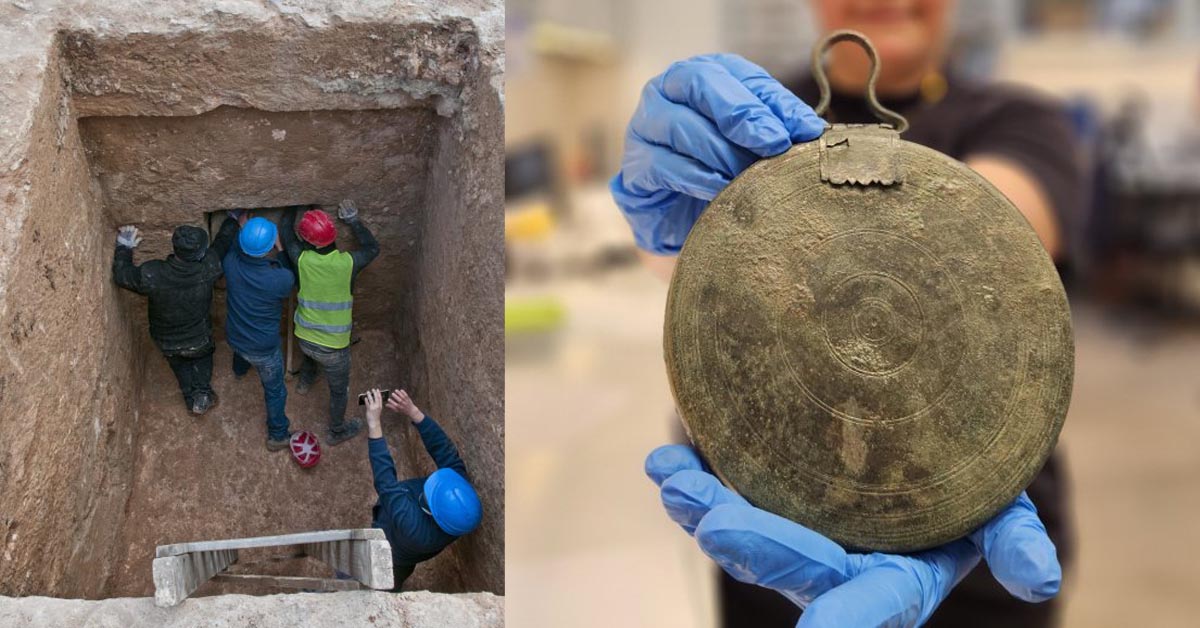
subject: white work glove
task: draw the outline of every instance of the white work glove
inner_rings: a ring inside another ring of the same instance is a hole
[[[355,204],[352,200],[347,199],[340,202],[338,209],[338,217],[343,221],[348,223],[356,221],[358,218],[358,210]]]
[[[127,225],[119,228],[116,241],[119,246],[123,246],[133,250],[140,244],[141,240],[138,230],[134,225]]]

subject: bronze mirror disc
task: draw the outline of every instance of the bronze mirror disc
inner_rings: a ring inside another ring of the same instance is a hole
[[[668,298],[664,339],[670,383],[689,437],[719,476],[754,505],[803,524],[850,548],[898,552],[935,547],[970,533],[1013,500],[1032,480],[1054,447],[1068,407],[1073,374],[1073,341],[1067,300],[1054,265],[1024,217],[998,190],[963,164],[933,150],[904,141],[885,125],[834,125],[820,138],[752,166],[721,192],[695,224],[678,259]]]

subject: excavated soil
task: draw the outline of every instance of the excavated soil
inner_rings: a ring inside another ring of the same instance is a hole
[[[332,448],[322,441],[328,420],[328,390],[323,378],[305,395],[296,394],[294,379],[288,382],[287,412],[293,430],[312,430],[323,443],[322,460],[313,468],[301,469],[286,452],[266,451],[265,409],[261,385],[253,371],[238,381],[231,372],[231,351],[222,341],[215,356],[213,384],[221,403],[202,418],[187,413],[169,368],[161,356],[148,357],[139,414],[147,419],[139,424],[133,485],[125,517],[140,524],[125,526],[121,537],[121,558],[108,594],[117,597],[153,596],[150,566],[156,545],[173,542],[272,535],[316,530],[371,527],[370,508],[375,500],[365,434]],[[392,387],[407,386],[391,335],[382,331],[362,332],[352,350],[351,395],[375,386]],[[404,588],[411,590],[462,591],[459,566],[451,553],[445,553],[419,567]],[[398,454],[412,441],[419,447],[417,432],[396,414],[385,411],[384,430],[399,469],[413,473],[432,472],[433,465],[426,454],[419,458]],[[209,583],[196,593],[201,595],[245,588]],[[363,416],[353,398],[346,417]],[[420,405],[425,391],[411,391]],[[253,562],[253,557],[243,552],[241,563]]]

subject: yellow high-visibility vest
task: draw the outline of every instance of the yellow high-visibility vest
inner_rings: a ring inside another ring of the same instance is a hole
[[[298,260],[300,283],[297,307],[294,317],[296,337],[328,348],[339,349],[349,346],[352,326],[352,308],[351,279],[353,268],[353,259],[350,253],[336,250],[323,255],[311,250],[304,250]]]

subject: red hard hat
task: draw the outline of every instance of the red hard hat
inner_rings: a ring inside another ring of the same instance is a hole
[[[292,456],[302,468],[309,468],[315,466],[321,458],[321,449],[318,441],[315,435],[309,431],[300,431],[295,433],[291,436],[290,443],[290,449]]]
[[[303,239],[317,247],[324,247],[334,242],[336,235],[336,229],[333,223],[325,212],[317,209],[305,212],[299,224],[298,232]]]

